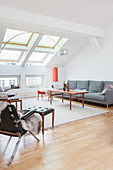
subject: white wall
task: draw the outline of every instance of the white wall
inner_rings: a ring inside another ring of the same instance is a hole
[[[26,87],[25,76],[28,75],[43,75],[44,77],[44,86],[42,87],[51,87],[51,86],[53,82],[52,83],[53,73],[53,67],[37,66],[26,66],[22,67],[24,66],[8,65],[0,65],[0,76],[7,75],[19,75],[20,77],[20,89],[13,90],[9,91],[9,92],[13,91],[11,92],[17,92],[17,93],[22,95],[23,93],[23,95],[28,93],[29,94],[36,94],[37,88],[28,88]],[[59,81],[63,81],[63,74],[62,67],[60,66],[58,67],[59,73]]]
[[[113,80],[113,23],[112,23],[107,27],[105,29],[105,36],[103,40],[102,41],[102,51],[100,52],[97,51],[96,47],[89,42],[89,44],[77,55],[72,58],[71,61],[64,66],[64,76],[65,80],[69,79],[76,80],[91,80],[89,79],[96,80]]]

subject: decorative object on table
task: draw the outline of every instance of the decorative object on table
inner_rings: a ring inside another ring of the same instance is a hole
[[[55,88],[53,87],[55,86],[51,85],[52,88]]]
[[[69,82],[67,82],[67,91],[69,91]]]
[[[63,83],[63,91],[66,91],[66,84],[64,80]]]

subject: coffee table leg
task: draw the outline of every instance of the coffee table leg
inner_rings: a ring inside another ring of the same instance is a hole
[[[63,92],[62,94],[62,104],[63,102]]]
[[[22,111],[22,99],[20,102],[20,107]]]
[[[50,104],[52,104],[52,92],[50,92]]]
[[[52,128],[54,128],[54,114],[55,110],[53,110],[52,117]]]
[[[82,107],[84,107],[84,95],[83,93],[82,100]]]
[[[71,93],[70,95],[70,111],[71,109]]]

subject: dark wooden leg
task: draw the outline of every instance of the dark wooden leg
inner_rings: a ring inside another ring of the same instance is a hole
[[[44,114],[42,114],[42,133],[44,136]]]
[[[16,102],[16,111],[17,109],[17,100]]]
[[[52,104],[52,92],[50,92],[50,104]]]
[[[84,95],[83,93],[82,100],[82,107],[84,107]]]
[[[9,101],[10,105],[11,103],[11,98]]]
[[[70,95],[70,111],[71,109],[71,93]]]
[[[52,128],[54,128],[54,114],[55,110],[53,110],[52,117]]]
[[[62,104],[63,102],[63,92],[62,94]]]
[[[37,98],[39,101],[39,92]]]
[[[22,111],[22,100],[20,100],[20,107]]]

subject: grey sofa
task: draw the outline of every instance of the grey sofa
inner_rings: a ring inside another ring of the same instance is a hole
[[[106,105],[107,107],[112,104],[113,104],[113,89],[108,89],[104,95],[100,93],[105,89],[106,89],[109,84],[112,85],[113,85],[113,81],[100,81],[86,80],[82,81],[76,80],[77,81],[68,80],[69,84],[69,89],[74,89],[72,90],[78,89],[82,89],[82,88],[86,89],[89,93],[85,94],[84,99],[85,101],[97,103]],[[65,94],[64,96],[65,98],[69,98],[69,95]],[[73,95],[72,97],[74,98],[75,96]],[[77,99],[80,100],[82,99]]]

